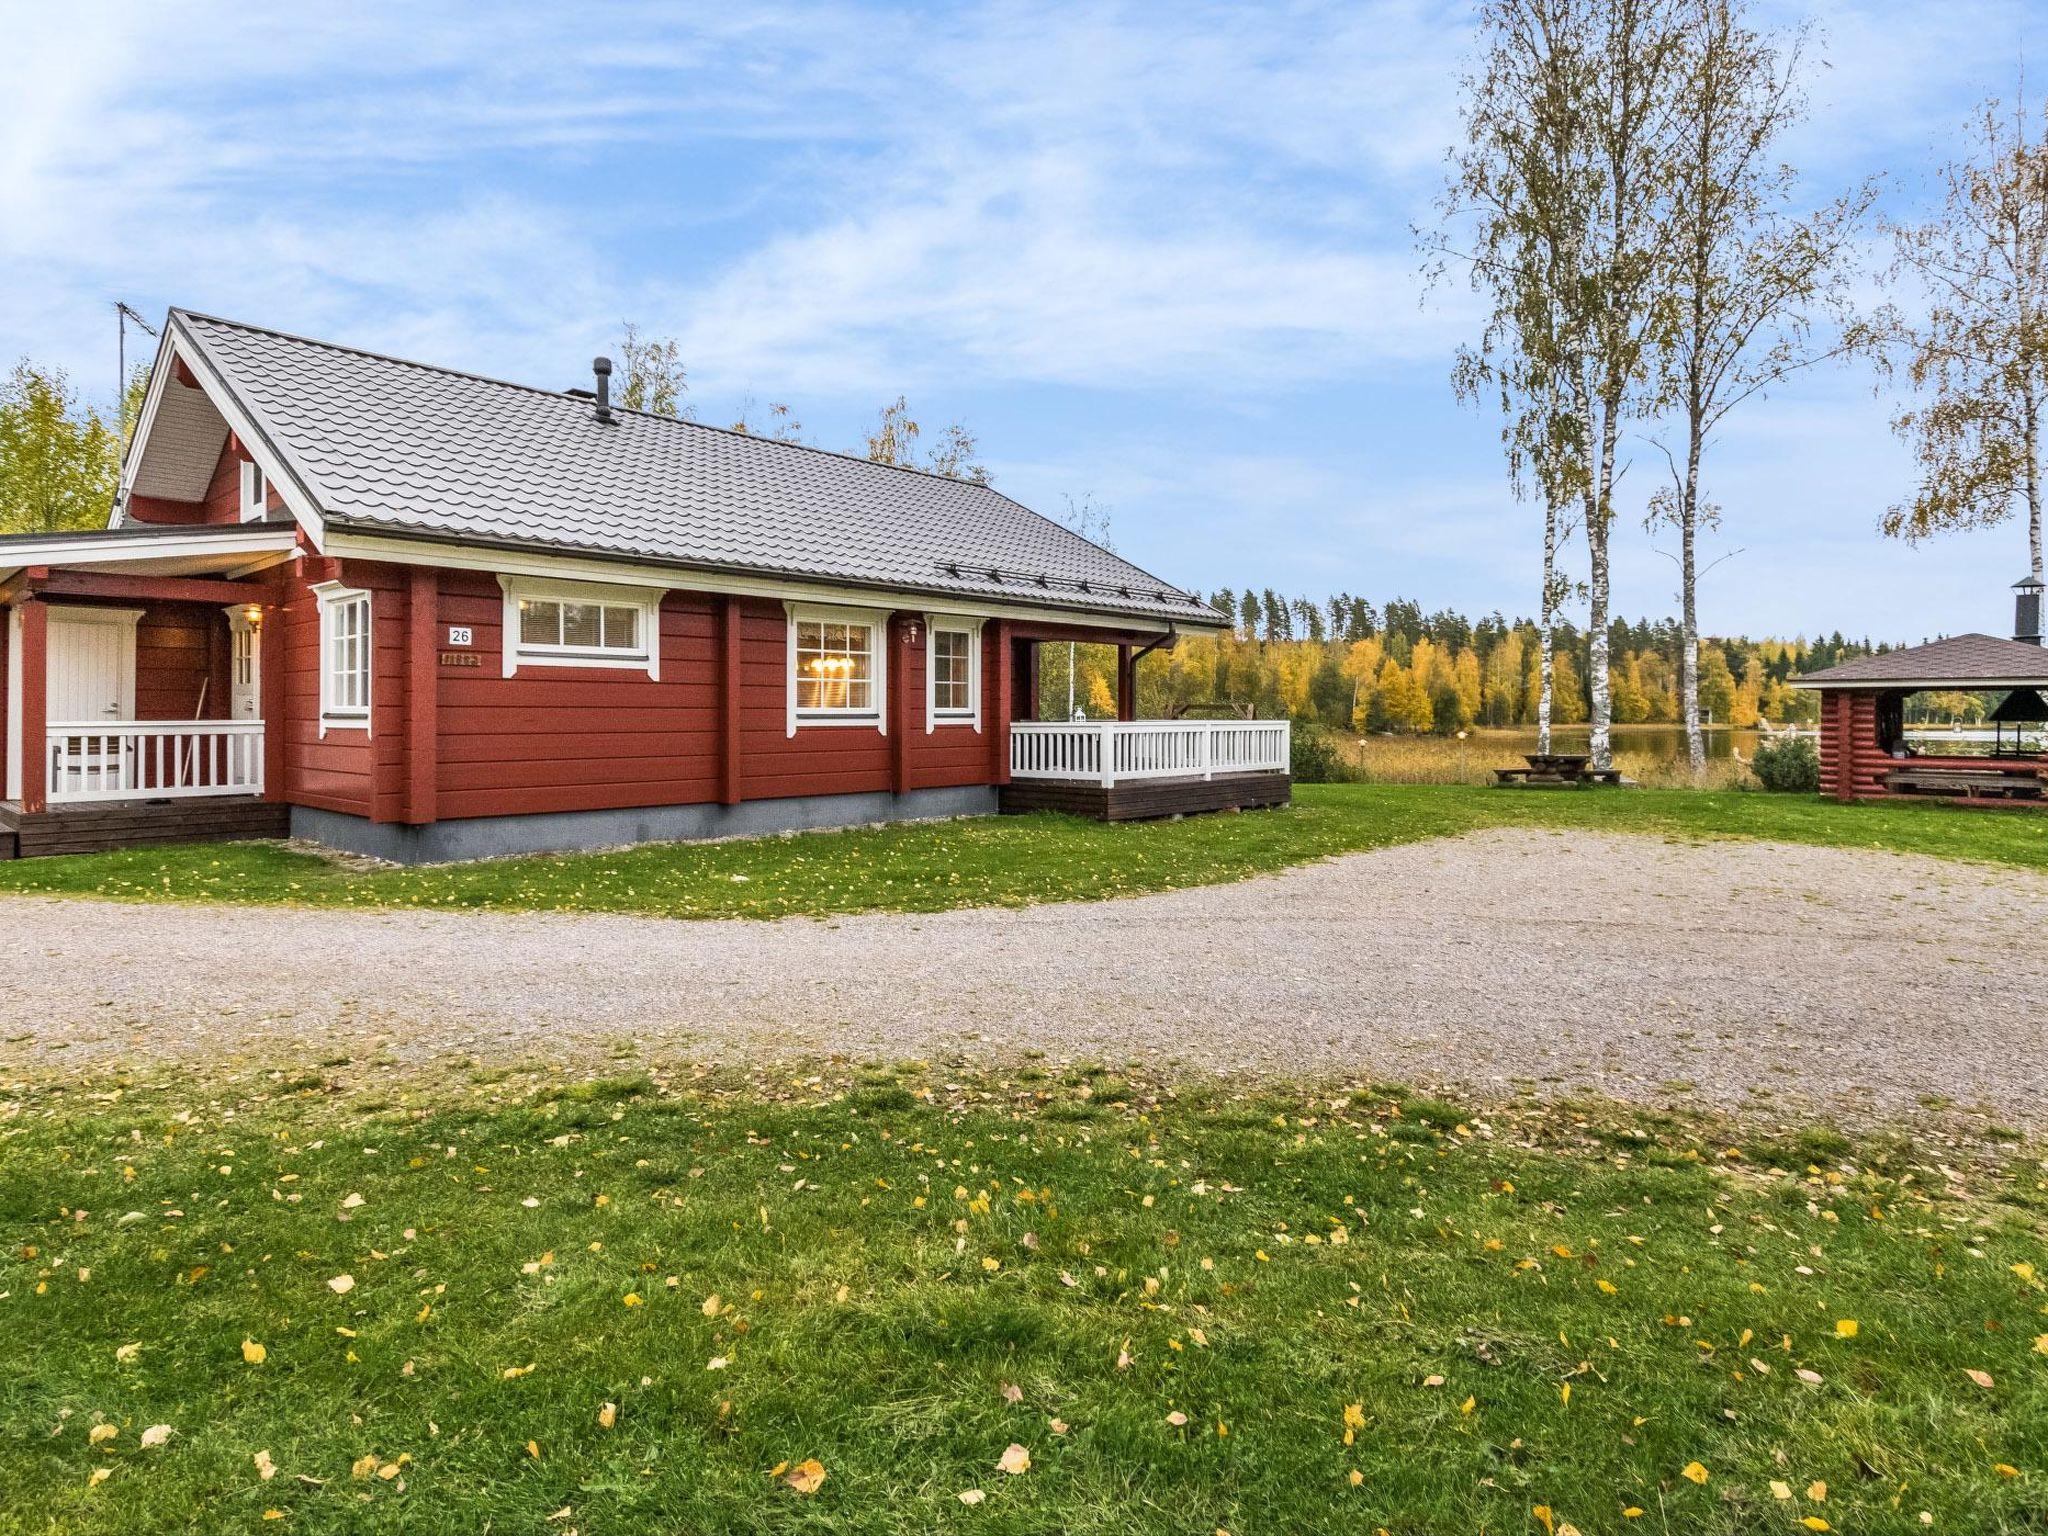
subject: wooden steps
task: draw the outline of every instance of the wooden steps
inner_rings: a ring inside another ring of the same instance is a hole
[[[166,844],[288,837],[290,806],[256,797],[221,796],[157,802],[125,801],[63,807],[30,815],[11,804],[0,804],[0,857],[35,857],[98,852]]]

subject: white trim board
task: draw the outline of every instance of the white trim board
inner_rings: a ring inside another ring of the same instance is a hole
[[[599,555],[575,556],[337,531],[329,534],[322,552],[333,557],[480,571],[495,574],[600,582],[720,595],[754,596],[772,600],[888,611],[917,611],[971,617],[992,617],[1166,636],[1184,625],[1182,620],[1142,615],[1120,616],[1004,602],[964,594],[956,599],[929,592],[856,587],[824,580],[726,575],[677,564],[636,563]]]

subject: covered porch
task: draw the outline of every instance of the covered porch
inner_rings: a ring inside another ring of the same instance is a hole
[[[274,569],[295,547],[291,528],[231,526],[0,538],[0,645],[5,657],[5,784],[0,799],[0,857],[80,852],[153,843],[283,835],[289,810],[270,794],[281,740],[266,729],[283,676],[282,664],[264,667],[264,630],[280,631],[282,597]]]
[[[1005,813],[1051,810],[1109,821],[1151,819],[1218,810],[1262,808],[1287,804],[1291,797],[1291,724],[1285,720],[1139,718],[1139,668],[1147,656],[1172,646],[1175,635],[1103,635],[1100,631],[1020,625],[1011,631],[1011,717],[1007,781],[1000,795]],[[1044,683],[1042,662],[1046,648],[1089,644],[1114,646],[1113,718],[1057,718]]]

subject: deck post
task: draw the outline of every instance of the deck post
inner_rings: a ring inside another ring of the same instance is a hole
[[[20,802],[23,814],[39,814],[47,809],[47,773],[49,758],[47,723],[48,674],[47,645],[47,604],[32,596],[16,604],[21,622],[18,638],[20,649]]]
[[[1011,650],[1012,639],[1007,621],[997,618],[985,626],[984,653],[991,675],[986,692],[986,705],[991,716],[989,735],[989,782],[997,787],[1011,782],[1011,758],[1010,725],[1015,715],[1015,702],[1012,692]]]
[[[1099,754],[1100,782],[1103,788],[1108,789],[1115,784],[1115,731],[1117,722],[1105,721],[1098,726],[1100,735]]]
[[[1117,719],[1127,722],[1135,721],[1137,704],[1135,682],[1135,669],[1132,646],[1126,641],[1117,646]]]

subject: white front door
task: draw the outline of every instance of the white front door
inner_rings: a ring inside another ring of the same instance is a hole
[[[112,610],[92,611],[90,616],[52,609],[48,622],[48,676],[47,719],[53,723],[101,723],[132,719],[135,623],[126,612]]]
[[[230,719],[256,721],[261,718],[261,630],[239,609],[228,609],[231,640],[230,669]]]

